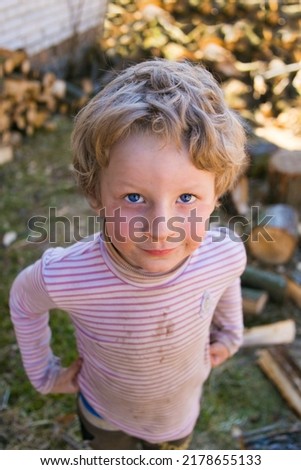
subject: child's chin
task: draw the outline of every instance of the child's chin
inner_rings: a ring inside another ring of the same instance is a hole
[[[167,273],[173,270],[182,263],[178,261],[172,262],[168,262],[161,260],[159,260],[159,261],[151,263],[143,263],[143,265],[141,268],[142,270],[151,274],[162,274]]]

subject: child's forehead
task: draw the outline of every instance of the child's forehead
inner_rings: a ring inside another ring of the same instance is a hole
[[[201,162],[197,165],[189,151],[189,147],[181,140],[176,142],[170,138],[153,133],[137,132],[115,142],[110,149],[107,168],[114,177],[119,176],[122,180],[125,175],[136,180],[153,178],[153,185],[159,183],[157,179],[162,173],[171,178],[175,176],[179,182],[182,179],[194,179],[204,168]]]
[[[189,181],[196,182],[203,171],[195,165],[189,153],[188,149],[184,146],[180,147],[170,140],[162,139],[155,135],[145,135],[140,133],[117,142],[112,146],[110,154],[109,165],[105,174],[116,181],[126,181],[130,184],[133,180],[136,184],[142,181],[148,180],[154,187],[161,182],[170,181],[171,186],[175,182],[180,183]]]
[[[156,157],[158,152],[163,159],[165,154],[172,154],[175,160],[179,159],[184,152],[186,157],[188,154],[188,148],[180,139],[177,143],[171,137],[154,133],[147,131],[136,131],[117,140],[109,149],[109,163],[114,159],[119,158],[120,162],[129,163],[134,163],[136,158],[138,162],[147,159],[152,155],[154,164],[155,164],[157,160]]]
[[[144,153],[145,150],[154,151],[158,150],[162,152],[168,151],[169,147],[173,146],[177,153],[183,151],[183,150],[188,151],[188,146],[185,142],[185,139],[180,135],[177,136],[154,132],[147,128],[143,129],[135,129],[123,136],[117,139],[110,147],[108,152],[110,158],[115,152],[117,148],[119,152],[125,153],[129,150],[134,154]]]

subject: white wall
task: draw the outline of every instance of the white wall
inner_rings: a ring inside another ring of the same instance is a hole
[[[26,49],[29,55],[33,55],[58,44],[72,36],[75,30],[82,33],[88,30],[102,25],[106,9],[107,0],[0,0],[0,48],[17,49],[19,48]]]

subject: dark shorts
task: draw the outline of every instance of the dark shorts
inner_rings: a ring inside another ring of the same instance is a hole
[[[95,426],[95,425],[88,421],[79,408],[78,409],[78,413],[83,439],[88,442],[92,449],[103,450],[135,450],[139,449],[152,450],[183,450],[188,449],[192,438],[192,434],[184,438],[172,441],[158,443],[154,444],[129,435],[121,431],[105,430]]]

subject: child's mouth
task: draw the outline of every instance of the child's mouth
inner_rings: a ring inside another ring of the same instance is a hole
[[[164,256],[168,255],[174,251],[176,249],[174,248],[170,249],[166,249],[148,250],[142,250],[151,256]]]

